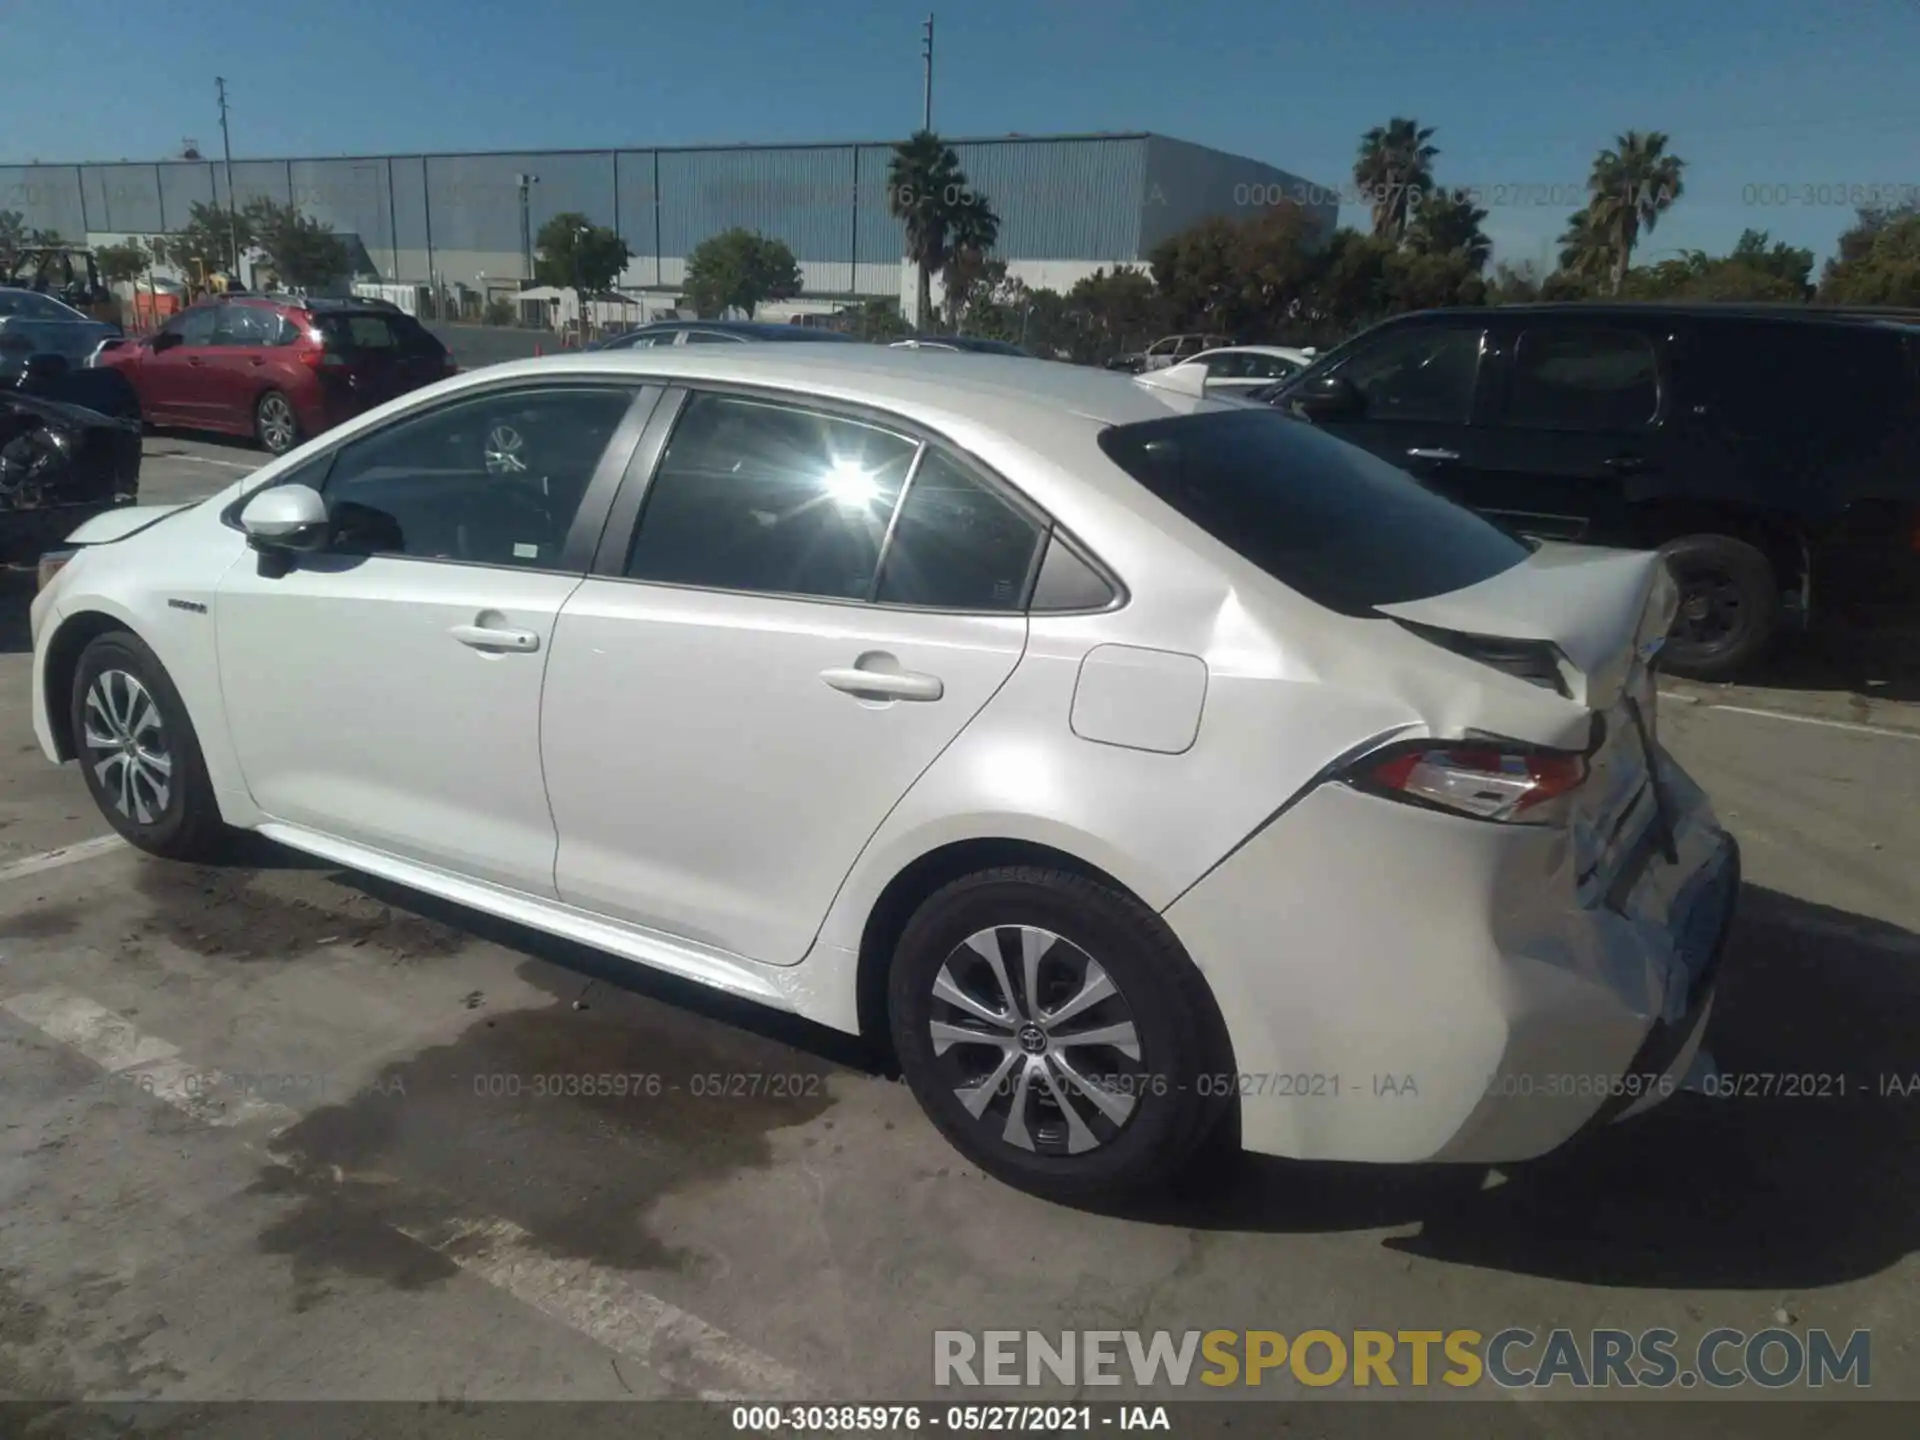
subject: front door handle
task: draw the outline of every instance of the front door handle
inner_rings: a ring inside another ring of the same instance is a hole
[[[258,367],[263,366],[266,362],[264,357],[250,357],[247,362],[250,367]]]
[[[855,666],[821,671],[821,679],[832,688],[858,697],[925,702],[938,701],[944,694],[944,683],[935,676],[908,672],[892,672]]]
[[[1407,450],[1406,454],[1409,459],[1430,462],[1452,462],[1460,459],[1458,452],[1442,448],[1415,447]]]
[[[1604,467],[1615,473],[1627,474],[1642,473],[1650,468],[1649,462],[1641,456],[1623,455],[1608,458],[1602,462]]]
[[[204,359],[197,357],[190,357],[186,360],[188,365],[196,367],[201,367],[206,363]]]
[[[490,627],[479,625],[456,625],[448,633],[459,642],[479,650],[530,653],[539,650],[540,638],[536,632],[519,629]]]

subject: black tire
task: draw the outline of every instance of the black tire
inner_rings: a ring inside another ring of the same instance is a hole
[[[896,1059],[924,1110],[958,1151],[987,1172],[1028,1192],[1070,1201],[1159,1189],[1173,1178],[1231,1110],[1230,1086],[1208,1080],[1231,1069],[1201,977],[1161,918],[1128,896],[1078,873],[1024,866],[991,869],[951,882],[922,903],[900,937],[889,975],[889,1017]],[[1062,1008],[1091,975],[1086,960],[1099,967],[1119,993],[1066,1019],[1067,1028],[1049,1034],[1031,1022],[1018,931],[1023,925],[1057,937],[1038,966],[1041,1018]],[[983,932],[999,935],[1007,979],[1020,993],[990,1007],[1020,1023],[983,1021],[934,993],[942,973],[977,1002],[996,991],[990,964],[966,943]],[[1105,1045],[1056,1047],[1060,1039],[1091,1029],[1108,1030],[1125,1019],[1134,1026],[1136,1057]],[[1098,1080],[1106,1103],[1125,1112],[1119,1120],[1067,1083],[1057,1061],[1064,1051],[1079,1075]],[[957,1092],[997,1073],[1003,1076],[976,1117]],[[937,1054],[932,1028],[935,1022],[992,1038],[948,1044]],[[1032,1149],[1007,1141],[1008,1117],[1024,1092],[1021,1127]],[[1076,1133],[1057,1101],[1061,1090],[1073,1099],[1079,1139],[1097,1142],[1070,1154]],[[1037,1077],[1052,1073],[1057,1092]]]
[[[1680,609],[1659,660],[1659,668],[1669,673],[1709,681],[1731,680],[1746,671],[1771,650],[1781,626],[1780,580],[1766,554],[1747,542],[1725,535],[1695,534],[1669,541],[1659,548],[1681,592]]]
[[[73,749],[94,800],[109,823],[130,843],[152,854],[179,860],[214,859],[228,838],[193,726],[176,688],[151,650],[129,631],[111,631],[94,639],[79,656],[69,707]],[[165,763],[164,794],[154,784],[156,756]],[[149,725],[140,704],[142,691],[158,722]],[[122,739],[130,733],[140,741],[136,752]]]
[[[287,453],[300,442],[300,429],[297,413],[288,397],[278,390],[269,389],[258,397],[254,410],[256,440],[265,450],[276,456]]]

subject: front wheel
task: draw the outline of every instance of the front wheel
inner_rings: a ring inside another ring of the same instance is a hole
[[[299,439],[299,423],[291,403],[285,395],[278,391],[268,390],[256,402],[255,417],[257,438],[264,449],[276,456],[284,454],[295,446]]]
[[[1171,1180],[1222,1120],[1228,1107],[1222,1085],[1208,1084],[1222,1048],[1211,1040],[1204,983],[1162,921],[1138,902],[1089,877],[1043,868],[1006,866],[956,880],[926,900],[908,923],[895,953],[889,983],[889,1016],[896,1057],[921,1106],[953,1145],[984,1170],[1021,1189],[1066,1200],[1151,1189]]]
[[[74,751],[94,799],[106,819],[121,836],[147,852],[180,860],[213,858],[226,834],[196,735],[179,694],[153,652],[130,632],[112,631],[91,641],[79,659],[70,700],[70,725]]]
[[[1679,609],[1660,658],[1660,669],[1677,675],[1716,682],[1733,679],[1767,653],[1775,640],[1781,621],[1780,581],[1769,558],[1748,542],[1724,535],[1697,534],[1667,542],[1660,548],[1679,591]]]

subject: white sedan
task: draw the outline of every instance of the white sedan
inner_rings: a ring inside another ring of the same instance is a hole
[[[1206,371],[1208,388],[1235,394],[1245,394],[1289,379],[1311,365],[1315,356],[1315,351],[1277,346],[1233,346],[1204,351],[1183,363],[1201,367]]]
[[[1526,546],[1365,454],[1274,412],[1204,398],[1158,380],[996,356],[750,346],[598,353],[490,367],[422,389],[324,435],[197,506],[123,511],[83,526],[33,604],[35,733],[50,760],[77,761],[107,821],[158,856],[209,857],[234,828],[888,1044],[931,1120],[974,1162],[1014,1183],[1061,1197],[1162,1182],[1205,1144],[1346,1161],[1516,1161],[1663,1096],[1694,1059],[1738,877],[1737,853],[1700,793],[1657,747],[1650,657],[1673,612],[1673,588],[1653,555]]]

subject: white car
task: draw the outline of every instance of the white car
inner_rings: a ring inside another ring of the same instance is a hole
[[[1277,346],[1234,346],[1205,351],[1182,363],[1202,366],[1206,372],[1209,388],[1231,393],[1251,392],[1290,378],[1309,366],[1314,358],[1313,351]]]
[[[974,1162],[1011,1182],[1060,1197],[1159,1182],[1217,1140],[1276,1155],[1352,1161],[1518,1161],[1665,1094],[1695,1055],[1737,880],[1737,853],[1698,790],[1657,748],[1650,658],[1675,603],[1654,555],[1524,545],[1369,455],[1276,413],[1085,368],[871,347],[740,346],[596,353],[488,367],[417,391],[323,435],[196,506],[122,512],[84,525],[34,601],[33,726],[49,759],[76,760],[109,823],[159,856],[206,857],[231,827],[851,1032],[885,1038],[932,1121]]]

